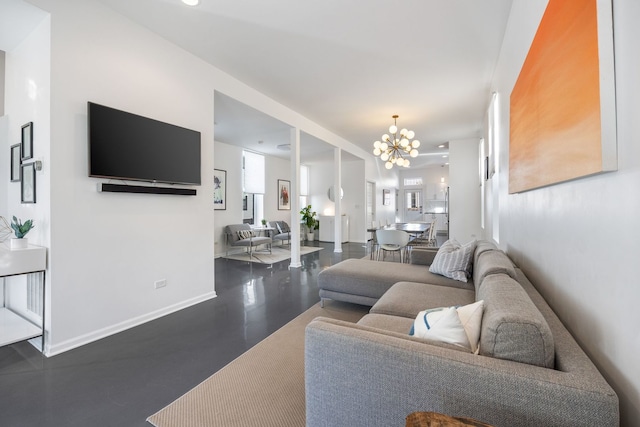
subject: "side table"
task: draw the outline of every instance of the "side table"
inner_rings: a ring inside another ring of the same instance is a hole
[[[42,336],[42,350],[44,354],[44,345],[45,317],[44,306],[46,263],[46,248],[30,244],[26,249],[9,249],[4,244],[0,244],[0,278],[3,278],[1,303],[0,308],[0,347]],[[10,298],[4,278],[31,273],[40,273],[42,282],[40,300],[42,304],[41,320],[40,324],[36,324],[21,314],[9,304]]]

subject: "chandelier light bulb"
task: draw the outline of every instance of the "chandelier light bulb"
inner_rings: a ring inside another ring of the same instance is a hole
[[[393,115],[394,124],[389,127],[389,134],[383,134],[381,140],[373,142],[374,148],[373,152],[375,156],[380,156],[380,158],[385,164],[385,169],[392,169],[394,164],[400,167],[409,167],[410,163],[409,157],[417,157],[419,154],[417,149],[420,145],[419,140],[411,141],[416,133],[403,127],[400,131],[397,126],[397,121],[398,115]]]

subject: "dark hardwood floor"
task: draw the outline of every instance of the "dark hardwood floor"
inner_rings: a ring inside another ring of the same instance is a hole
[[[50,358],[43,358],[27,343],[0,348],[0,427],[54,426],[59,427],[101,426],[136,427],[150,426],[144,420],[195,386],[318,301],[317,275],[323,269],[344,259],[365,257],[366,251],[361,243],[345,243],[342,253],[333,253],[333,244],[315,243],[325,249],[302,257],[302,268],[288,270],[289,260],[268,267],[244,262],[221,259],[215,259],[216,298],[98,341]]]

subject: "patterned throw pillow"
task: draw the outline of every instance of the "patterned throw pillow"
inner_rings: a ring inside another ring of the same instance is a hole
[[[249,238],[255,237],[255,234],[253,230],[238,230],[237,233],[239,239],[241,240]]]
[[[445,242],[440,248],[436,254],[434,259],[429,269],[430,273],[439,274],[463,282],[467,282],[470,275],[471,263],[476,244],[475,239],[466,244],[461,246],[454,238]]]

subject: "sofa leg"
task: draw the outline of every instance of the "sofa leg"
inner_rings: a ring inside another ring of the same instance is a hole
[[[323,308],[324,308],[324,298],[321,298],[320,301],[320,307]]]

